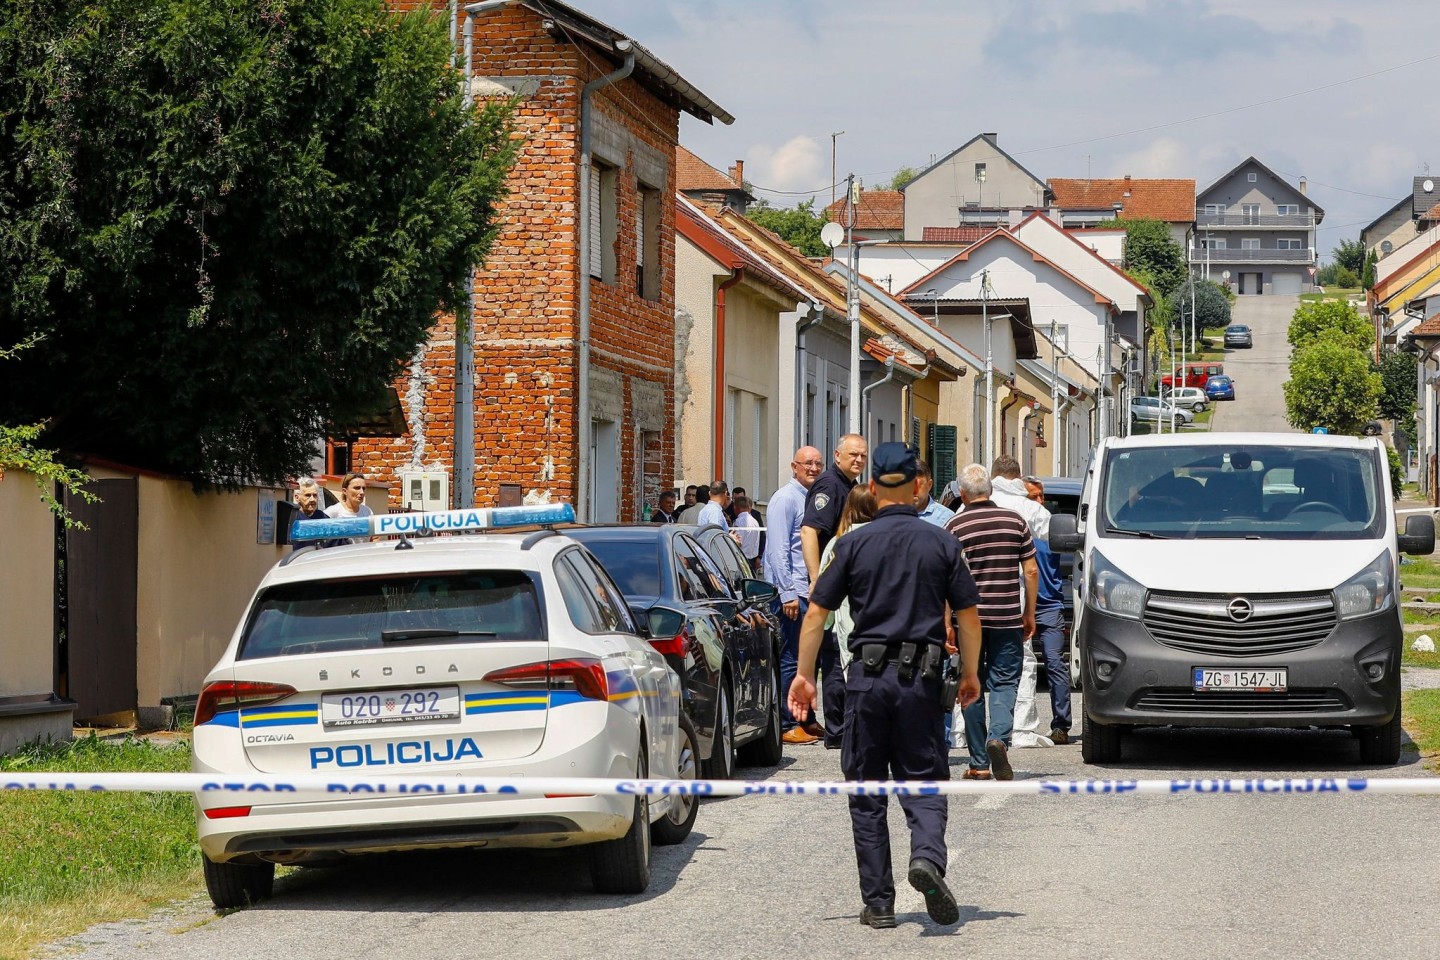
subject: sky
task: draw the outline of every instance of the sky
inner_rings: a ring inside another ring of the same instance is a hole
[[[783,207],[815,195],[822,207],[831,200],[831,136],[835,131],[836,176],[854,173],[869,187],[882,187],[901,166],[922,169],[985,130],[999,133],[999,145],[1039,178],[1192,177],[1202,190],[1252,154],[1293,185],[1306,176],[1311,198],[1325,210],[1317,242],[1323,257],[1410,192],[1413,176],[1440,169],[1440,128],[1425,95],[1440,87],[1440,48],[1428,43],[1440,10],[1432,0],[1005,0],[983,4],[960,0],[572,0],[574,5],[636,39],[737,118],[730,127],[682,117],[681,142],[722,171],[740,158],[757,195]]]

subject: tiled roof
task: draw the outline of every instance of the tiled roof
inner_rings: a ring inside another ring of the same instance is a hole
[[[1155,219],[1173,223],[1195,221],[1196,183],[1193,179],[1138,179],[1126,177],[1122,179],[1051,179],[1049,183],[1055,205],[1064,210],[1100,210],[1113,209],[1115,204],[1122,204],[1120,219]]]
[[[694,191],[734,191],[742,189],[733,179],[712,166],[682,145],[676,145],[676,188],[678,192],[686,193]]]
[[[994,229],[993,225],[970,225],[968,226],[940,227],[932,227],[928,226],[923,228],[922,242],[951,243],[971,243],[976,242]]]
[[[856,209],[856,222],[853,228],[861,230],[904,230],[904,206],[903,195],[900,191],[880,190],[863,191]],[[826,208],[827,220],[844,225],[846,221],[846,199],[837,200]]]
[[[1425,320],[1410,332],[1410,336],[1421,337],[1440,337],[1440,316],[1436,316]]]

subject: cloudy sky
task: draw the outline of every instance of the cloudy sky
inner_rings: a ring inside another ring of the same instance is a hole
[[[682,119],[681,141],[720,169],[738,159],[746,161],[746,175],[772,203],[787,205],[812,194],[829,202],[831,133],[839,130],[837,170],[879,187],[901,166],[922,168],[983,131],[997,131],[1003,148],[1039,177],[1187,177],[1204,187],[1251,154],[1293,183],[1305,175],[1313,198],[1326,211],[1318,243],[1325,254],[1408,193],[1413,175],[1440,167],[1440,130],[1428,95],[1440,86],[1440,51],[1431,43],[1440,8],[1433,0],[996,0],[625,0],[570,0],[582,9],[637,39],[737,117],[732,127]]]

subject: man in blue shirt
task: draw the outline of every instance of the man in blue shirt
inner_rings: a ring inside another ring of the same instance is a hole
[[[932,498],[934,482],[930,466],[923,460],[917,460],[917,478],[920,482],[918,487],[920,491],[915,504],[919,517],[928,522],[943,528],[954,515],[953,511]]]
[[[787,691],[795,675],[800,625],[807,609],[810,581],[802,549],[800,532],[808,492],[825,467],[820,450],[807,445],[797,450],[791,463],[792,479],[774,493],[768,503],[766,520],[767,534],[763,560],[764,577],[780,591],[774,605],[781,624],[782,644],[780,663],[782,692]],[[783,740],[788,743],[805,744],[816,742],[819,736],[800,727],[790,713],[787,701],[781,701]]]
[[[731,528],[724,509],[729,505],[730,500],[728,484],[722,480],[716,480],[709,485],[709,499],[701,509],[696,521],[697,526],[712,524],[716,525],[727,531]]]

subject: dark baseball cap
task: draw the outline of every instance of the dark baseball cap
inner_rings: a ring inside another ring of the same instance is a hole
[[[917,474],[917,460],[915,451],[906,444],[898,442],[885,442],[876,447],[871,459],[871,475],[875,482],[883,486],[898,486],[914,480]],[[898,474],[904,478],[899,482],[892,484],[883,483],[881,477]]]

